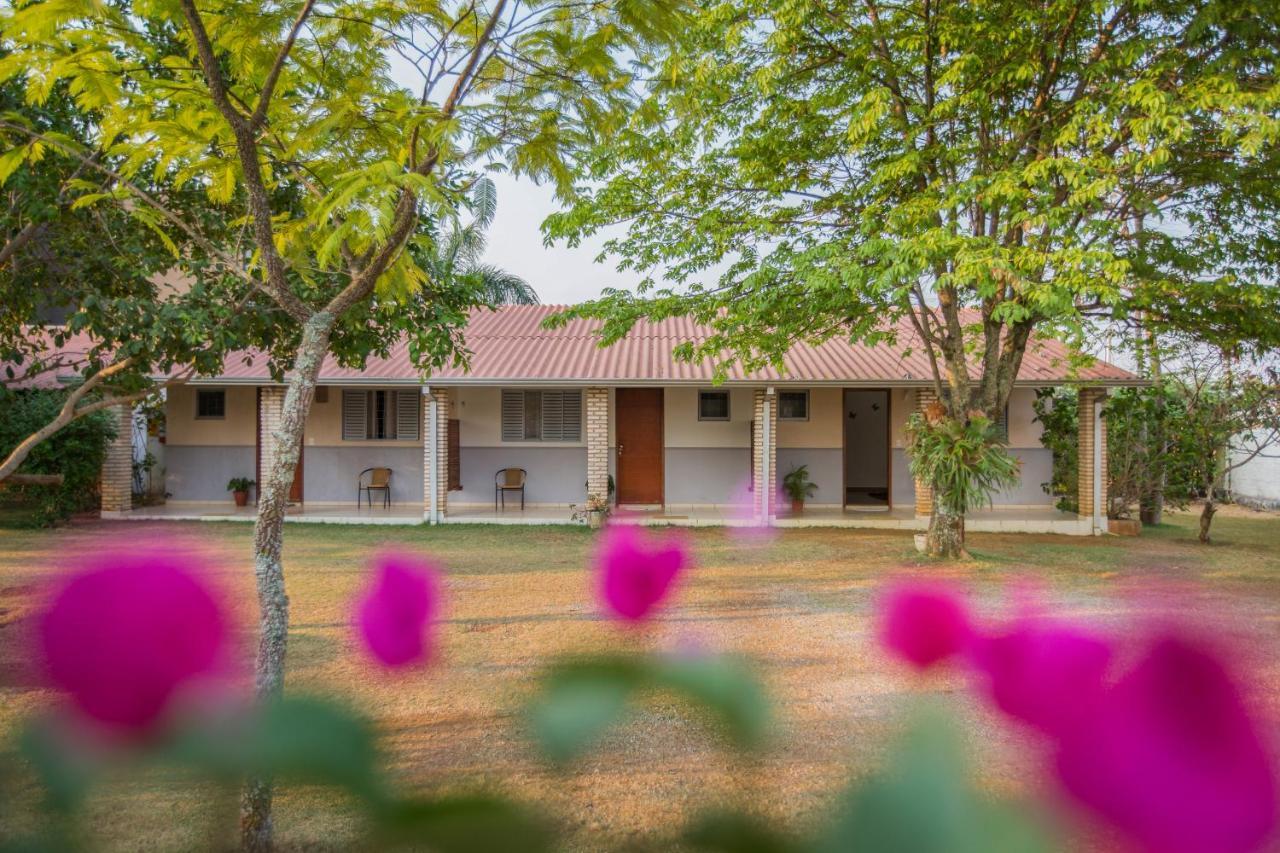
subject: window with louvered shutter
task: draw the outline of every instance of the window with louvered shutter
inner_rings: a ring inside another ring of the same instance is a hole
[[[400,440],[418,440],[421,409],[420,399],[422,395],[417,391],[395,391],[396,425],[395,437]]]
[[[562,395],[562,424],[560,441],[580,441],[582,437],[582,391],[564,391]]]
[[[367,439],[368,421],[368,393],[364,391],[352,390],[344,390],[342,398],[342,438],[346,441],[358,441]]]
[[[502,427],[502,441],[524,441],[524,393],[520,391],[508,390],[503,390],[501,407]]]

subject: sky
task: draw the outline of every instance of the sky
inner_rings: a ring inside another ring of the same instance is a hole
[[[562,241],[544,248],[540,227],[543,220],[558,209],[551,187],[497,173],[493,178],[498,190],[497,214],[488,234],[487,261],[518,275],[531,284],[543,303],[552,304],[575,303],[598,296],[605,287],[632,288],[640,279],[634,272],[618,273],[614,259],[596,264],[595,259],[602,249],[606,236],[598,235],[571,249]],[[607,234],[624,233],[620,226]]]

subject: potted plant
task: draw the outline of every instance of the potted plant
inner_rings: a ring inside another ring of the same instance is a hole
[[[597,494],[589,494],[582,509],[576,509],[576,504],[571,516],[572,520],[579,521],[585,520],[591,529],[601,529],[610,511],[609,500]]]
[[[246,477],[234,477],[228,483],[227,490],[233,492],[236,507],[243,507],[247,505],[249,493],[249,489],[255,485],[255,481]]]
[[[782,482],[783,491],[791,500],[792,514],[799,514],[803,509],[806,498],[810,497],[817,491],[818,486],[809,480],[807,465],[801,465],[794,468],[785,475]]]

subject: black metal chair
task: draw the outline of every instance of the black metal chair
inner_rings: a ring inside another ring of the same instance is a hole
[[[527,478],[527,471],[522,468],[504,468],[497,471],[495,475],[495,513],[498,509],[500,498],[503,511],[505,508],[505,494],[510,491],[518,491],[520,495],[520,508],[524,510],[525,500],[525,485]]]
[[[358,476],[357,508],[360,508],[362,495],[368,499],[370,508],[372,506],[372,493],[377,491],[382,493],[384,509],[390,506],[392,469],[384,467],[372,467],[364,469]]]

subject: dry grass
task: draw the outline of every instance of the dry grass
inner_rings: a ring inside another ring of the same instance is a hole
[[[1024,791],[1029,776],[1009,731],[968,699],[954,677],[913,681],[883,657],[871,637],[873,592],[884,577],[922,565],[905,534],[823,530],[790,530],[770,543],[742,542],[717,529],[690,532],[699,564],[660,621],[640,632],[627,632],[597,616],[586,567],[592,534],[577,528],[425,527],[392,528],[297,525],[288,528],[286,562],[292,608],[289,689],[335,693],[378,721],[390,765],[403,784],[417,790],[496,789],[545,806],[564,819],[571,849],[595,849],[673,830],[690,812],[709,805],[743,804],[798,823],[816,816],[852,776],[875,766],[907,705],[921,694],[938,694],[961,714],[984,783],[1005,793]],[[926,572],[959,578],[972,588],[982,609],[997,612],[1013,579],[1033,578],[1056,609],[1120,628],[1136,609],[1169,607],[1216,617],[1218,629],[1246,640],[1274,661],[1280,612],[1280,517],[1226,512],[1214,524],[1219,541],[1207,548],[1194,543],[1192,517],[1173,515],[1171,524],[1137,539],[972,535],[975,561],[960,566],[929,563]],[[656,701],[571,773],[557,775],[541,763],[522,735],[519,711],[544,663],[560,653],[637,646],[656,648],[696,646],[745,654],[757,662],[777,710],[777,728],[767,752],[752,758],[733,755],[673,704]],[[385,542],[423,550],[447,567],[449,603],[438,662],[425,671],[397,680],[376,675],[350,649],[345,622],[369,550]],[[158,774],[105,787],[93,800],[88,823],[118,849],[182,849],[203,846],[225,803],[213,792]],[[55,531],[0,531],[0,731],[48,703],[48,696],[22,680],[14,636],[33,599],[32,587],[56,568],[58,556],[100,543],[122,526],[96,524]],[[359,833],[348,803],[325,791],[290,789],[278,798],[277,835],[288,848],[345,848]],[[150,528],[156,536],[193,536],[244,565],[250,529],[241,524],[191,525],[172,523]],[[24,824],[35,797],[29,782],[19,781],[10,821]],[[227,571],[247,619],[254,600],[247,570]],[[1280,673],[1275,664],[1263,668],[1259,685],[1266,701],[1273,704]],[[1131,596],[1156,581],[1164,593]]]

